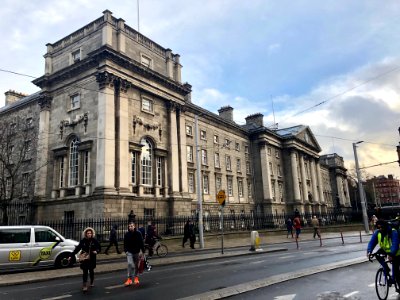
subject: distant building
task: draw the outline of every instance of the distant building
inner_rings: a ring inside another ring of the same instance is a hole
[[[351,208],[345,183],[346,173],[342,158],[336,154],[320,157],[321,148],[309,127],[302,125],[284,129],[271,129],[264,126],[262,113],[247,116],[245,125],[239,125],[233,121],[233,108],[229,106],[222,107],[217,115],[191,103],[191,84],[182,83],[180,56],[154,42],[125,24],[124,19],[115,19],[107,9],[101,17],[54,43],[47,44],[44,75],[33,82],[42,89],[38,93],[25,97],[13,92],[7,104],[0,112],[0,119],[15,114],[25,114],[22,109],[28,109],[27,114],[39,136],[34,164],[47,167],[39,168],[35,179],[34,200],[37,220],[100,217],[124,217],[133,209],[137,216],[185,216],[196,213],[198,205],[196,189],[201,188],[204,215],[217,215],[220,207],[215,198],[218,191],[225,190],[227,196],[225,209],[232,214],[244,214],[291,213],[296,210],[307,213],[325,213],[339,205],[342,209]],[[198,161],[200,162],[200,183],[197,177]]]
[[[390,206],[400,206],[400,180],[394,178],[393,175],[383,176],[385,175],[379,175],[381,176],[374,177],[365,181],[369,191],[372,191],[372,195],[375,205],[379,207]]]

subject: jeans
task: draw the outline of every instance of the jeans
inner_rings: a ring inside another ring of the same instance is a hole
[[[128,273],[128,278],[132,278],[133,268],[134,270],[134,276],[138,276],[138,267],[139,257],[139,253],[132,253],[128,252],[126,253],[127,257],[127,261],[128,265],[127,269]]]

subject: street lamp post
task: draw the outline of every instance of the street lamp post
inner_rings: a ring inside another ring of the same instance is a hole
[[[361,143],[364,141],[359,141],[355,143],[353,143],[353,148],[355,160],[356,170],[357,175],[359,192],[361,205],[362,209],[363,219],[365,232],[369,234],[368,215],[367,217],[366,202],[365,195],[361,179],[361,177],[358,160],[357,151],[357,147],[356,145]]]

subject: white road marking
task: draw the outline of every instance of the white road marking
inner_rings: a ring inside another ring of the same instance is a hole
[[[290,294],[286,295],[283,295],[274,297],[274,300],[291,300],[295,298],[296,296],[296,294]]]
[[[295,255],[288,255],[286,256],[282,256],[277,259],[285,259],[295,257]]]
[[[343,295],[344,298],[347,298],[352,296],[360,292],[358,291],[353,291],[353,292]]]
[[[72,297],[72,295],[68,294],[66,295],[59,296],[48,298],[44,298],[41,300],[54,300],[68,298]]]
[[[106,290],[116,289],[117,288],[123,287],[125,286],[120,284],[118,285],[117,285],[105,287]]]
[[[258,264],[266,262],[266,260],[262,260],[260,261],[255,261],[249,263],[251,264]]]
[[[372,283],[367,286],[369,287],[375,287],[375,283]]]

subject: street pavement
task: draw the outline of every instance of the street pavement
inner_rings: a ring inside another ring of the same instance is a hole
[[[225,234],[223,239],[224,249],[224,254],[221,253],[222,240],[220,235],[204,235],[204,248],[199,250],[199,244],[197,241],[194,249],[190,249],[188,242],[185,248],[182,247],[182,238],[165,238],[161,241],[168,246],[169,254],[163,258],[152,257],[150,261],[153,267],[172,264],[230,257],[235,256],[254,255],[265,253],[289,250],[286,246],[290,243],[296,244],[295,239],[286,237],[286,231],[263,231],[259,232],[260,240],[260,247],[254,251],[250,251],[251,245],[251,236],[250,232],[244,232],[232,234]],[[13,285],[30,282],[37,282],[52,279],[79,276],[82,274],[80,268],[77,266],[72,268],[60,269],[37,270],[29,276],[24,276],[24,280],[21,282],[21,274],[12,272],[7,274],[0,273],[0,286]],[[114,245],[108,255],[102,254],[97,255],[98,263],[95,273],[104,273],[122,270],[126,270],[127,264],[124,258],[125,254],[116,255]],[[325,239],[342,239],[345,244],[346,238],[358,236],[362,242],[369,241],[369,235],[353,227],[341,232],[340,228],[330,229],[331,233],[322,231],[322,246]],[[298,242],[302,241],[313,240],[313,235],[311,230],[303,230]],[[122,241],[119,249],[123,249]],[[109,262],[102,264],[101,262],[106,260]],[[358,263],[362,260],[357,260],[353,263]],[[343,264],[338,263],[338,268]]]

